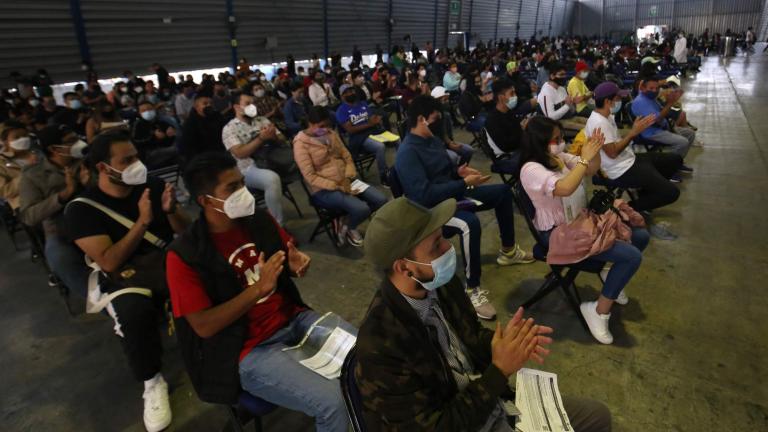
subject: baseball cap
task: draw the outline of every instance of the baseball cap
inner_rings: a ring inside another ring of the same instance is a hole
[[[679,87],[681,86],[681,82],[679,77],[674,75],[666,78],[666,83],[669,84],[674,84]]]
[[[343,95],[345,92],[346,91],[350,89],[354,89],[354,86],[353,86],[349,84],[344,84],[340,86],[339,91],[339,95]]]
[[[588,64],[586,62],[579,60],[581,61],[577,61],[575,65],[575,69],[576,73],[583,72],[581,71],[587,70],[590,68]]]
[[[619,88],[617,84],[607,81],[600,84],[595,88],[593,98],[596,100],[610,98],[612,98],[616,96],[625,97],[629,95],[629,90],[624,90]]]
[[[431,92],[431,96],[436,99],[444,96],[448,94],[447,93],[444,87],[440,86],[436,86]]]
[[[517,66],[517,62],[515,61],[509,61],[506,65],[506,70],[509,71],[515,69]]]
[[[656,64],[660,62],[662,60],[649,56],[648,57],[644,57],[641,61],[641,65],[643,65],[650,62],[651,63]]]
[[[405,257],[419,243],[450,220],[456,212],[456,199],[449,199],[440,203],[431,209],[427,208],[404,197],[400,197],[387,203],[376,212],[366,231],[364,246],[366,258],[379,269],[389,269],[394,261]]]
[[[66,125],[62,124],[57,125],[50,125],[45,127],[39,131],[36,132],[36,135],[42,148],[45,150],[50,146],[57,145],[61,145],[65,136],[73,132],[73,130]]]

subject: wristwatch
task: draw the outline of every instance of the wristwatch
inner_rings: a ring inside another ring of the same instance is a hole
[[[590,166],[589,165],[589,162],[587,160],[580,156],[577,162],[578,164],[582,164],[586,167]]]

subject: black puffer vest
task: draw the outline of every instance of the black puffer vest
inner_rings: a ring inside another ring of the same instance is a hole
[[[186,369],[199,398],[204,402],[233,404],[237,402],[240,391],[239,367],[239,356],[247,335],[247,317],[243,316],[215,335],[206,339],[199,337],[183,317],[175,319],[176,328]],[[216,249],[211,239],[205,218],[202,213],[195,223],[169,246],[169,250],[173,251],[189,266],[197,271],[207,294],[214,306],[224,303],[240,294],[243,289],[233,268]],[[258,207],[254,215],[242,220],[256,248],[269,257],[283,248],[282,240],[270,216]],[[287,259],[285,269],[279,277],[276,288],[297,305],[305,306],[290,276]]]

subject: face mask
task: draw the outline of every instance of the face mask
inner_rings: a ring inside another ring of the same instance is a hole
[[[614,114],[618,113],[621,109],[622,106],[622,102],[620,101],[616,102],[614,102],[611,108],[611,113]]]
[[[257,116],[258,110],[257,112],[257,107],[253,104],[248,104],[244,109],[244,113],[247,117],[251,117],[252,118]]]
[[[11,140],[9,144],[12,149],[20,151],[25,151],[29,149],[31,144],[31,140],[29,136],[25,136],[12,141]]]
[[[550,153],[553,155],[557,155],[563,152],[565,148],[566,144],[565,141],[561,141],[557,144],[550,144],[549,147]]]
[[[320,137],[324,136],[328,134],[328,132],[327,128],[317,128],[319,129],[315,129],[314,134],[315,137]]]
[[[203,112],[206,117],[210,117],[211,116],[215,113],[215,109],[211,106],[208,106],[204,108]]]
[[[559,77],[552,80],[560,86],[562,86],[566,85],[567,81],[567,78],[565,77]]]
[[[260,78],[261,81],[267,81],[267,79],[265,75],[261,75]]]
[[[358,84],[358,86],[363,84],[364,80],[362,77],[359,77],[354,80],[354,82],[357,86]]]
[[[419,77],[424,78],[426,75],[426,70],[422,69],[423,70],[419,70],[418,73]]]
[[[579,76],[582,80],[587,78],[589,74],[589,72],[581,72],[579,75]]]
[[[411,278],[417,282],[428,291],[433,291],[449,282],[455,273],[456,265],[456,253],[454,247],[452,247],[441,256],[434,260],[429,264],[422,263],[406,259],[408,261],[417,264],[431,266],[434,274],[434,277],[432,281],[426,282],[421,281],[411,276]]]
[[[226,94],[224,90],[220,90],[216,92],[216,95],[220,98],[226,97],[225,96]]]
[[[147,110],[149,111],[142,112],[141,115],[142,119],[149,122],[153,121],[156,117],[156,111],[154,110]]]
[[[76,110],[80,109],[82,106],[81,102],[79,100],[75,99],[70,101],[69,102],[68,104],[70,108]]]
[[[135,87],[134,88],[134,92],[137,93],[142,93],[143,89],[141,86],[137,86]]]
[[[36,99],[32,99],[27,103],[33,107],[35,107],[39,105],[39,101]]]
[[[347,103],[351,105],[356,103],[357,99],[358,98],[354,95],[352,95],[347,97],[346,96],[345,100]]]
[[[266,96],[265,95],[265,90],[261,89],[257,90],[252,94],[256,97],[259,98]]]
[[[210,198],[224,203],[223,209],[214,209],[224,214],[231,219],[236,219],[250,216],[254,214],[255,210],[255,199],[252,194],[248,191],[246,187],[243,187],[231,194],[226,200],[222,200],[213,196],[207,195]]]
[[[84,154],[83,152],[88,146],[84,141],[79,140],[71,146],[59,145],[61,146],[55,146],[53,147],[63,148],[61,147],[67,148],[65,152],[55,152],[62,156],[71,158],[80,159],[84,158]]]
[[[648,98],[655,100],[658,96],[658,92],[648,91],[644,91],[643,94]]]
[[[510,109],[514,109],[517,106],[518,100],[516,95],[509,98],[505,105]]]
[[[120,171],[110,166],[108,167],[121,175],[120,181],[126,185],[138,185],[146,183],[147,175],[147,168],[141,161],[137,160],[122,171]]]

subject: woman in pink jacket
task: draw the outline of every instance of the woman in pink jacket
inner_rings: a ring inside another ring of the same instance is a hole
[[[327,110],[323,107],[314,106],[308,114],[308,127],[296,135],[293,146],[294,158],[305,180],[310,187],[315,204],[328,209],[342,211],[347,214],[346,221],[337,226],[337,237],[340,246],[347,242],[357,247],[361,247],[364,239],[356,227],[387,201],[387,197],[376,188],[354,181],[357,175],[352,157],[336,132],[329,127],[331,120]],[[353,183],[358,187],[353,188]]]
[[[567,223],[562,198],[572,196],[585,177],[591,177],[600,167],[599,151],[604,141],[604,135],[597,129],[588,142],[582,147],[581,156],[572,155],[564,152],[565,143],[562,137],[562,129],[559,122],[545,117],[535,117],[528,122],[521,146],[521,164],[520,181],[536,210],[534,225],[541,234],[545,243],[541,246],[548,247],[550,234],[556,226]],[[592,335],[602,344],[611,344],[614,339],[609,329],[610,310],[614,302],[623,305],[628,304],[628,298],[623,290],[638,269],[642,260],[642,253],[651,238],[645,228],[632,228],[631,244],[617,239],[611,248],[589,258],[613,264],[604,279],[603,288],[597,301],[582,303],[580,307]]]

